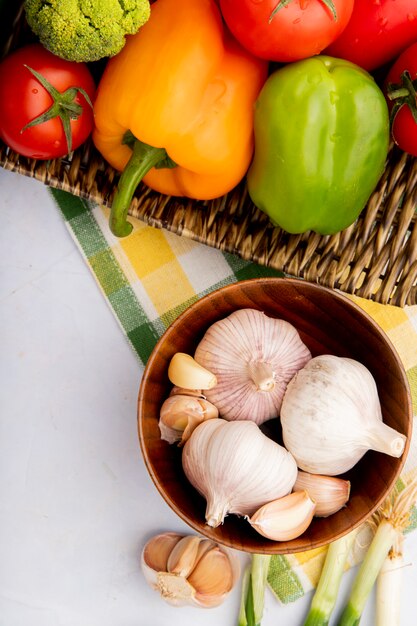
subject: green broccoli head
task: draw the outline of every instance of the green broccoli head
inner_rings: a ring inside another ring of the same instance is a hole
[[[25,0],[25,10],[27,22],[42,44],[50,51],[60,57],[71,61],[84,62],[96,61],[102,58],[114,56],[122,49],[125,43],[125,35],[135,34],[142,25],[150,18],[150,4],[148,0]]]

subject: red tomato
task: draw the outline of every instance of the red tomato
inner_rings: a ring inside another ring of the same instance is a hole
[[[386,78],[384,88],[386,94],[389,107],[392,112],[396,110],[391,129],[393,138],[396,144],[404,151],[414,156],[417,156],[417,98],[416,94],[417,84],[417,41],[402,53],[398,58],[389,71]],[[395,90],[397,97],[393,99],[389,98],[389,93]],[[402,74],[407,71],[408,77]]]
[[[275,11],[279,4],[279,0],[220,0],[219,4],[225,21],[233,34],[242,46],[258,57],[277,62],[290,62],[318,54],[327,46],[338,37],[346,26],[352,13],[354,0],[332,0],[337,17],[335,18],[330,8],[326,6],[325,0],[289,0],[289,3]]]
[[[69,87],[83,88],[92,102],[95,91],[95,84],[86,64],[71,62],[59,58],[48,51],[39,44],[32,44],[23,47],[8,55],[0,64],[0,137],[11,149],[24,156],[39,159],[47,159],[65,156],[69,151],[62,121],[57,117],[25,129],[26,125],[49,109],[53,103],[53,99],[46,89],[25,65],[38,72],[56,89],[63,94]],[[72,138],[72,149],[77,148],[86,140],[93,127],[93,111],[81,92],[75,92],[73,101],[82,107],[82,111],[78,118],[69,120]]]
[[[352,16],[346,28],[337,40],[326,49],[327,54],[349,60],[354,63],[369,71],[375,69],[396,58],[401,52],[417,39],[417,0],[355,0]]]

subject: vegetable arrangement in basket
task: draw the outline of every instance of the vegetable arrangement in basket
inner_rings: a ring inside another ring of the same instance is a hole
[[[363,0],[313,0],[304,4],[298,0],[176,0],[129,0],[122,4],[114,0],[25,0],[26,20],[41,44],[54,56],[72,65],[71,87],[76,107],[64,101],[64,110],[55,106],[57,92],[45,85],[48,66],[36,76],[24,64],[19,68],[27,88],[13,91],[7,84],[7,57],[0,65],[0,138],[18,154],[42,160],[68,155],[92,134],[94,144],[107,162],[122,173],[113,204],[110,227],[117,236],[126,236],[132,231],[126,217],[132,197],[140,180],[159,193],[206,200],[222,196],[246,178],[253,203],[270,217],[272,223],[291,233],[315,232],[331,235],[353,224],[379,182],[387,155],[389,139],[388,108],[391,112],[392,137],[401,149],[416,155],[417,116],[415,102],[417,22],[417,8],[414,0],[382,0],[376,3]],[[76,72],[94,70],[90,62],[101,59],[105,65],[104,74],[98,81],[93,118]],[[395,78],[383,64],[392,64],[407,47],[411,48]],[[17,124],[6,112],[21,109],[25,108]],[[53,124],[59,148],[48,145]],[[78,136],[77,127],[89,120],[88,132]],[[66,90],[51,84],[61,95]]]

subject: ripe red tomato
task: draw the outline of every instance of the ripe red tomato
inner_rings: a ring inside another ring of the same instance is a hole
[[[346,59],[369,71],[376,69],[396,58],[407,47],[417,40],[417,0],[355,0],[352,16],[346,28],[336,41],[325,50],[326,54]]]
[[[51,84],[58,92],[63,93],[70,88],[77,88],[73,93],[68,93],[69,101],[81,106],[82,110],[77,118],[69,120],[72,142],[71,148],[75,149],[86,140],[93,127],[93,111],[82,93],[78,89],[84,89],[92,102],[95,92],[95,84],[86,64],[66,61],[52,54],[39,44],[31,44],[23,47],[8,55],[0,64],[0,137],[11,149],[24,156],[39,159],[61,158],[69,153],[67,140],[61,118],[56,116],[52,119],[27,128],[24,127],[49,109],[53,103],[53,99],[46,89],[27,67],[32,68]]]
[[[258,57],[277,62],[290,62],[318,54],[327,46],[338,37],[346,26],[352,13],[354,0],[332,0],[336,14],[336,19],[328,5],[329,0],[281,0],[282,6],[279,8],[280,0],[220,0],[219,4],[225,21],[231,31],[242,46]]]
[[[388,73],[385,81],[384,88],[386,94],[389,107],[392,113],[395,113],[391,128],[392,135],[395,142],[402,150],[414,156],[417,156],[417,97],[416,93],[417,85],[417,42],[408,48],[400,55],[391,68]],[[391,92],[397,96],[393,99],[388,96]],[[403,72],[407,72],[406,76]]]

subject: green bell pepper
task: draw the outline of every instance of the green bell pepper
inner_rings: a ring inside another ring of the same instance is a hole
[[[289,233],[297,234],[312,230],[323,235],[339,232],[353,223],[365,206],[384,170],[390,139],[388,108],[383,93],[369,73],[348,61],[321,55],[283,66],[271,74],[264,85],[255,104],[255,154],[247,175],[248,190],[253,203],[270,217],[271,221]]]

